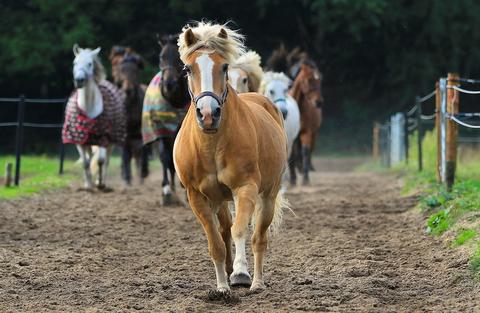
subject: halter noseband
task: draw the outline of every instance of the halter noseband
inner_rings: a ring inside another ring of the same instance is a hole
[[[210,91],[206,91],[202,92],[196,96],[195,97],[191,91],[190,86],[188,86],[188,90],[191,98],[194,103],[197,104],[200,99],[207,96],[210,96],[215,99],[220,106],[222,106],[225,102],[228,95],[228,88],[226,87],[220,98],[216,93]]]

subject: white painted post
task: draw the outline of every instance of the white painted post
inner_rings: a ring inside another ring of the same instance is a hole
[[[404,161],[405,157],[405,116],[401,113],[396,113],[390,118],[391,124],[391,148],[390,152],[391,160],[391,165],[394,165],[403,161]]]

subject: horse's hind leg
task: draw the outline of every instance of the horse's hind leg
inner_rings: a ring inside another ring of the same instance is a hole
[[[263,276],[263,272],[264,258],[267,247],[268,239],[267,231],[273,219],[275,210],[275,196],[271,197],[262,198],[262,205],[260,209],[256,211],[255,228],[252,237],[252,248],[254,255],[254,275],[252,284],[250,289],[253,291],[265,289],[265,286]]]
[[[212,209],[206,198],[202,194],[190,188],[187,191],[189,202],[192,210],[201,223],[207,236],[208,242],[208,249],[216,270],[217,290],[223,293],[229,292],[230,290],[227,279],[226,264],[225,265],[226,257],[226,247],[219,230],[219,221],[217,216]]]
[[[140,159],[141,157],[141,164],[140,169],[141,167],[141,172],[142,182],[149,174],[149,146],[147,145],[142,145]]]
[[[235,258],[233,266],[233,272],[230,276],[231,286],[239,285],[246,286],[251,286],[251,277],[248,271],[248,267],[245,250],[247,232],[249,223],[253,214],[258,196],[258,187],[254,184],[249,184],[237,189],[234,193],[235,209],[236,213],[234,222],[232,228],[232,235],[235,245]]]
[[[289,171],[290,175],[289,176],[290,180],[290,184],[291,186],[295,186],[297,182],[297,177],[296,173],[295,164],[296,151],[293,150],[295,149],[292,149],[291,154],[288,161],[289,167]]]
[[[84,188],[88,189],[92,189],[93,186],[92,177],[90,166],[91,157],[87,151],[87,147],[85,146],[80,145],[76,145],[78,151],[81,159],[82,160],[82,164],[84,171]]]

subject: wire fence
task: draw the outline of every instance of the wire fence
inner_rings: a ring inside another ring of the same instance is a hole
[[[462,78],[455,74],[449,74],[444,78],[440,78],[434,90],[422,97],[417,96],[413,106],[393,115],[384,123],[374,125],[374,134],[378,134],[377,139],[374,135],[374,157],[382,157],[381,164],[385,166],[391,166],[401,162],[408,162],[409,135],[417,131],[418,159],[418,170],[422,171],[423,167],[422,144],[422,139],[424,135],[424,127],[430,125],[434,121],[437,134],[437,162],[436,169],[438,181],[446,184],[447,189],[451,189],[454,182],[456,165],[458,143],[480,143],[480,136],[472,137],[463,137],[458,135],[460,127],[473,130],[480,129],[480,112],[459,112],[460,94],[479,95],[480,90],[474,90],[461,86],[461,84],[480,84],[479,79]],[[423,114],[423,104],[435,97],[435,109],[433,113]],[[390,127],[389,134],[378,130]],[[404,143],[404,148],[395,147],[395,143]],[[393,118],[403,113],[404,119]],[[382,160],[389,155],[390,160]],[[389,153],[381,151],[386,148]],[[384,144],[388,140],[391,144]],[[394,129],[403,131],[392,131]]]
[[[17,103],[17,121],[13,122],[12,121],[0,122],[0,127],[16,127],[15,144],[15,171],[14,182],[15,186],[18,186],[20,182],[21,165],[21,161],[24,139],[24,127],[35,128],[40,128],[61,129],[63,126],[63,121],[48,123],[25,122],[25,112],[27,104],[61,104],[64,111],[67,99],[66,98],[54,99],[35,99],[27,98],[23,95],[21,95],[17,98],[0,98],[0,102],[7,103]],[[64,168],[65,149],[64,145],[60,141],[60,152],[59,175],[63,174]],[[7,181],[11,181],[8,178]]]

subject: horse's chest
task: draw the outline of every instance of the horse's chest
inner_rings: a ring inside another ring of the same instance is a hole
[[[200,182],[198,187],[199,191],[212,201],[217,202],[223,201],[231,199],[232,195],[230,189],[224,184],[219,180],[217,175],[212,173],[205,176]]]

